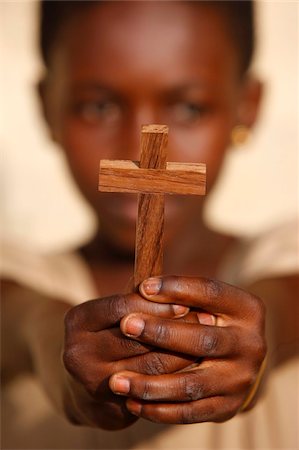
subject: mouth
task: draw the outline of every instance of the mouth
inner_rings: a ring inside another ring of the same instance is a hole
[[[137,196],[132,195],[128,194],[116,195],[111,195],[107,194],[103,200],[100,205],[101,215],[114,222],[118,222],[121,226],[134,226],[137,218],[138,203],[137,202]]]
[[[117,222],[120,226],[131,227],[135,227],[138,210],[138,199],[136,195],[130,194],[123,194],[119,195],[113,194],[106,194],[102,199],[100,206],[100,215],[105,217],[110,221]],[[170,222],[176,220],[183,214],[186,208],[184,196],[165,196],[165,221]]]

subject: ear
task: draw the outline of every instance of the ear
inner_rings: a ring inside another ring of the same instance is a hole
[[[258,117],[260,110],[261,103],[263,95],[264,87],[262,82],[252,76],[248,76],[244,79],[241,92],[241,96],[236,119],[236,125],[244,125],[249,128],[249,129],[253,127]]]
[[[43,78],[37,83],[36,88],[36,92],[38,96],[40,106],[42,114],[44,118],[51,138],[54,142],[57,142],[53,118],[51,112],[52,109],[50,104],[47,86],[47,78]]]

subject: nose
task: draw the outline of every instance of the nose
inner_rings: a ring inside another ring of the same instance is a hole
[[[121,151],[123,158],[131,160],[138,161],[140,157],[140,129],[141,131],[140,125],[132,122],[127,124],[124,129],[122,134]]]
[[[140,147],[141,129],[143,125],[157,123],[157,119],[158,115],[153,107],[147,106],[143,106],[145,107],[135,108],[128,116],[122,127],[121,135],[119,145],[119,153],[123,159],[128,159],[136,161],[139,161],[140,157]]]

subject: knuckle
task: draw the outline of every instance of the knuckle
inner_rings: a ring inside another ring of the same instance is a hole
[[[64,322],[65,330],[67,335],[73,330],[78,327],[80,320],[80,316],[81,316],[80,312],[81,310],[80,305],[77,305],[67,311],[64,317]]]
[[[145,353],[145,347],[139,342],[132,339],[128,337],[123,337],[119,339],[119,344],[122,349],[128,354],[130,355],[133,354],[139,354],[142,349]]]
[[[261,299],[257,297],[256,300],[256,311],[255,315],[258,320],[258,324],[261,329],[264,329],[265,325],[266,313],[266,308],[264,303]]]
[[[111,323],[116,323],[120,321],[122,317],[126,314],[128,310],[127,305],[126,297],[121,295],[115,295],[108,298],[107,299],[108,303],[107,304],[108,314],[111,319]]]
[[[264,359],[266,355],[267,351],[267,344],[266,340],[264,336],[259,334],[255,334],[250,336],[250,340],[248,344],[248,354],[251,358],[253,367],[256,368],[260,367],[260,366]]]
[[[257,301],[259,306],[260,314],[261,317],[263,322],[265,321],[266,313],[266,306],[264,302],[261,298],[257,297]]]
[[[260,365],[264,359],[266,355],[267,351],[267,345],[266,340],[261,338],[261,339],[258,340],[256,347],[256,352],[258,365]]]
[[[156,353],[152,353],[150,359],[145,359],[142,365],[142,371],[147,374],[150,375],[158,375],[166,373],[165,366],[162,356]]]
[[[256,373],[254,374],[258,373],[264,360],[266,356],[267,350],[266,344],[264,342],[260,341],[259,342],[255,347],[254,358],[252,364],[252,370]]]
[[[212,334],[205,332],[200,338],[199,346],[202,351],[203,355],[208,355],[216,353],[218,346],[218,337],[214,334]]]
[[[240,401],[238,397],[233,397],[228,404],[227,411],[227,420],[231,419],[232,418],[238,413],[240,406]]]
[[[150,386],[148,382],[145,382],[142,388],[141,397],[144,400],[151,400],[152,398],[152,396]]]
[[[266,307],[264,303],[260,297],[251,295],[251,305],[250,303],[251,310],[251,315],[256,325],[259,329],[264,329],[265,325],[266,315]]]
[[[191,404],[181,409],[178,419],[178,422],[181,424],[189,424],[198,422],[198,418],[194,406]]]
[[[73,380],[77,382],[84,387],[85,391],[93,397],[97,396],[99,392],[108,392],[108,380],[111,372],[109,363],[99,367],[98,361],[94,359],[92,352],[90,352],[89,343],[87,342],[84,343],[78,342],[66,346],[62,354],[62,361],[65,368]]]
[[[250,362],[246,357],[246,362],[243,367],[238,370],[238,377],[235,378],[234,388],[233,391],[236,392],[247,392],[253,385],[255,383],[260,370],[263,359],[262,357],[260,361],[255,360]]]
[[[192,372],[187,374],[182,378],[181,382],[184,395],[185,398],[190,401],[195,401],[200,399],[203,398],[204,394],[203,390],[198,381],[198,375]]]
[[[166,342],[169,340],[169,336],[170,334],[168,328],[162,324],[157,324],[155,328],[154,339],[156,344],[158,345]]]
[[[63,364],[67,372],[77,381],[84,385],[86,389],[94,384],[94,365],[90,359],[90,355],[86,354],[84,350],[84,346],[79,343],[69,345],[63,352],[62,357]]]
[[[208,417],[208,420],[218,423],[226,422],[232,418],[237,414],[240,407],[240,402],[239,395],[232,396],[223,396],[216,398],[214,402],[210,405]]]
[[[223,288],[221,283],[219,281],[211,279],[205,279],[204,282],[206,296],[211,299],[217,299],[221,296]]]
[[[243,371],[242,377],[240,381],[240,384],[241,390],[246,391],[253,385],[256,379],[256,374],[255,370],[248,368],[247,370]]]
[[[77,373],[80,366],[80,355],[81,353],[79,344],[77,344],[67,345],[63,352],[62,357],[63,362],[64,366],[69,373],[74,376]]]
[[[152,371],[153,369],[153,374],[164,374],[165,372],[165,365],[161,356],[162,355],[156,354],[155,357],[153,366]]]

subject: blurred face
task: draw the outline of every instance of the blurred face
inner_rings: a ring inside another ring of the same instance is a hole
[[[237,122],[244,89],[240,75],[238,56],[228,31],[226,20],[216,8],[187,2],[105,2],[84,8],[66,22],[59,42],[53,49],[49,75],[44,98],[47,117],[54,138],[63,148],[74,176],[81,190],[99,216],[103,235],[116,246],[125,249],[133,249],[136,217],[136,196],[132,194],[101,194],[97,192],[99,159],[139,159],[140,128],[144,124],[157,123],[169,125],[168,161],[202,162],[207,164],[209,191],[215,181],[230,139],[231,129]],[[171,221],[171,233],[166,239],[178,234],[186,222],[194,219],[200,212],[203,200],[199,198],[171,196],[166,201],[166,219]]]

